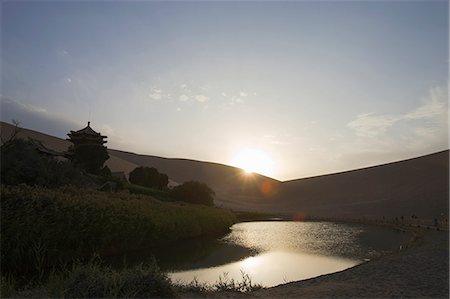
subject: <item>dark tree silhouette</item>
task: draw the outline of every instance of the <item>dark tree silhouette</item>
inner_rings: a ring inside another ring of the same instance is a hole
[[[166,188],[169,181],[168,176],[159,172],[156,168],[152,167],[138,167],[131,171],[129,175],[129,180],[131,183],[147,187],[162,189]]]
[[[29,140],[15,139],[0,147],[1,167],[1,183],[7,185],[27,184],[32,185],[38,185],[48,187],[60,186],[69,184],[76,185],[81,185],[85,183],[85,178],[82,174],[79,169],[75,168],[69,161],[60,161],[39,152],[35,142]]]
[[[196,181],[190,181],[175,187],[174,188],[171,193],[176,199],[192,203],[205,205],[212,206],[213,204],[215,192],[207,185],[204,183]]]
[[[72,146],[71,150],[71,154],[69,157],[75,165],[79,166],[84,169],[88,172],[97,174],[101,172],[104,162],[109,159],[109,156],[106,147],[101,145],[91,144],[86,145],[78,146],[74,148]]]

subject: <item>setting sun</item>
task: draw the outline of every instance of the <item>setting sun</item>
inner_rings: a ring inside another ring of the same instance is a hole
[[[245,148],[238,152],[236,156],[232,159],[231,164],[244,170],[247,174],[253,173],[257,173],[269,176],[273,174],[274,163],[273,159],[265,152],[261,150],[252,148]]]

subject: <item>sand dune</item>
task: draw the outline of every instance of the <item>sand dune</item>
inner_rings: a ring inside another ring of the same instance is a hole
[[[418,215],[419,217],[436,218],[444,215],[448,219],[449,150],[433,154],[393,163],[346,172],[285,182],[280,195],[280,210],[288,211],[293,208],[306,213],[334,217],[350,217],[356,215],[368,217],[378,217],[383,215],[389,217]]]
[[[181,159],[173,159],[137,154],[109,149],[110,158],[107,163],[111,170],[129,172],[138,166],[151,166],[168,175],[171,180],[180,183],[191,180],[198,180],[206,183],[216,191],[216,204],[237,210],[283,213],[298,217],[309,216],[340,218],[372,218],[410,216],[415,214],[422,218],[432,219],[437,218],[448,218],[449,150],[412,159],[352,171],[282,182],[258,174],[246,175],[241,169],[221,164]],[[59,151],[65,151],[70,144],[68,141],[27,129],[22,129],[19,137],[30,137],[41,141],[49,148]],[[12,125],[1,122],[1,136],[8,136],[12,129]]]

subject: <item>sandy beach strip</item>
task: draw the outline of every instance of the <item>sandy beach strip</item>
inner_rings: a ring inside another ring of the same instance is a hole
[[[354,267],[340,272],[325,275],[302,281],[294,282],[256,291],[246,295],[247,298],[376,298],[449,298],[449,236],[447,231],[422,230],[417,232],[418,236],[414,244],[409,248]]]

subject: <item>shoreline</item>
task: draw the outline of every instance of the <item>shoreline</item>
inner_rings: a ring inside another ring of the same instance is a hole
[[[304,280],[293,282],[259,290],[244,295],[248,298],[297,298],[352,297],[365,298],[407,297],[416,298],[422,297],[443,298],[448,298],[449,292],[448,234],[446,231],[422,230],[413,229],[415,236],[407,248],[369,261],[344,270]]]
[[[182,298],[380,298],[395,297],[418,298],[449,298],[449,241],[448,230],[436,230],[423,228],[391,226],[395,229],[399,229],[411,232],[412,237],[405,247],[397,251],[386,254],[343,270],[303,280],[290,282],[245,293],[229,291],[217,292],[208,291],[203,293],[189,292],[182,292],[177,295]]]

